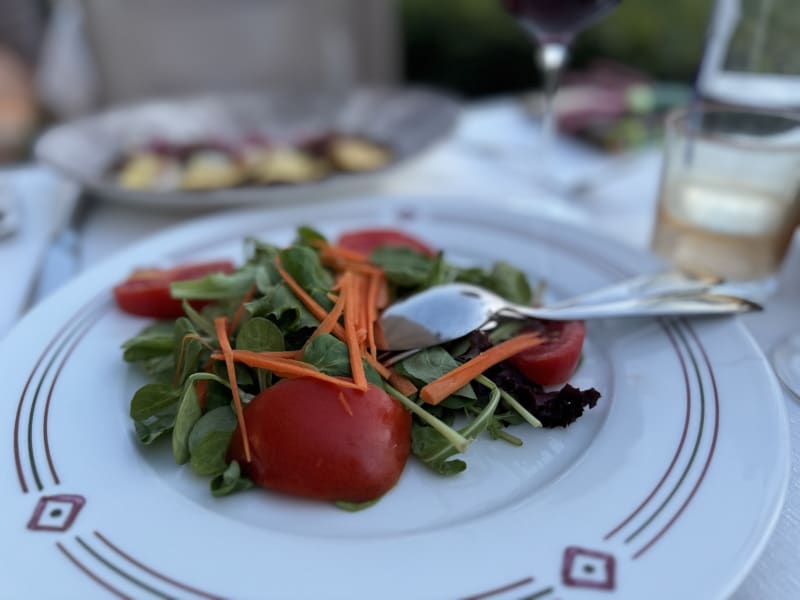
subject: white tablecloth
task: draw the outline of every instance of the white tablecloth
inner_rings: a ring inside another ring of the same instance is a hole
[[[507,202],[539,215],[580,225],[644,250],[648,244],[653,219],[660,159],[658,149],[646,150],[632,157],[620,159],[603,156],[576,145],[560,142],[552,159],[560,165],[557,178],[536,162],[542,154],[537,146],[536,127],[518,104],[505,99],[472,107],[466,113],[454,137],[419,162],[386,180],[368,194],[421,195],[431,198],[439,195]],[[9,329],[24,307],[32,277],[52,228],[58,225],[71,199],[54,175],[40,166],[0,173],[0,177],[15,188],[26,223],[14,240],[0,242],[0,262],[4,277],[4,292],[0,297],[0,337]],[[738,600],[800,599],[800,405],[787,391],[785,399],[791,424],[793,451],[792,477],[784,510],[766,550],[734,598]],[[112,253],[148,235],[187,219],[188,214],[149,212],[100,202],[91,211],[82,233],[82,268],[88,267]],[[766,302],[766,311],[744,316],[744,322],[766,354],[786,332],[800,327],[800,241],[797,236],[780,276],[780,290]]]

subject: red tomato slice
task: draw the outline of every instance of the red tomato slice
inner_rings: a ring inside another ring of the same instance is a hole
[[[410,451],[411,416],[401,405],[378,387],[371,384],[366,392],[340,388],[333,384],[309,378],[299,378],[280,382],[262,392],[245,407],[244,412],[250,444],[252,462],[245,462],[240,429],[236,429],[227,456],[238,461],[246,474],[258,485],[273,490],[311,498],[338,501],[365,502],[382,496],[398,482]]]
[[[181,300],[173,299],[170,293],[170,282],[181,281],[199,278],[212,273],[231,273],[236,267],[229,261],[213,261],[202,263],[182,265],[171,269],[143,269],[134,271],[127,279],[113,288],[113,293],[119,307],[124,311],[134,315],[162,319],[178,318],[184,314]],[[191,301],[192,306],[198,308],[206,303],[202,301]]]
[[[375,228],[346,232],[339,237],[337,244],[344,248],[366,254],[381,246],[398,247],[403,247],[411,249],[428,256],[433,256],[437,253],[425,243],[409,235],[397,230]]]
[[[511,357],[510,362],[529,380],[544,386],[565,383],[576,369],[581,354],[585,333],[585,326],[583,321],[553,321],[535,320],[530,328],[526,327],[526,331],[537,331],[545,337],[546,341],[537,347],[531,348]]]

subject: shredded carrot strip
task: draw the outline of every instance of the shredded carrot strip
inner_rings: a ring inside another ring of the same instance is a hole
[[[364,253],[344,248],[340,246],[331,244],[326,242],[318,242],[317,244],[321,249],[321,254],[324,256],[332,256],[344,258],[353,261],[366,263],[368,260],[368,255]]]
[[[418,391],[416,385],[407,378],[396,371],[392,370],[388,378],[390,384],[404,395],[410,397]]]
[[[387,344],[381,327],[380,322],[376,322],[374,327],[374,331],[375,341],[376,345],[379,349],[386,348]]]
[[[367,275],[378,275],[383,274],[383,270],[379,267],[368,264],[364,264],[351,261],[345,261],[344,266],[345,269],[361,273]]]
[[[337,271],[337,283],[334,290],[341,289],[343,275],[349,273],[358,281],[352,287],[351,299],[359,305],[358,315],[355,320],[356,339],[364,352],[377,358],[377,345],[375,327],[378,317],[378,311],[388,305],[388,285],[383,271],[380,267],[370,264],[368,255],[320,241],[314,244],[321,249],[320,256],[323,264]]]
[[[366,316],[368,329],[367,330],[367,351],[372,357],[377,359],[377,350],[375,330],[375,326],[378,316],[377,298],[382,276],[371,276],[368,281],[367,298],[366,302],[367,314]]]
[[[358,320],[360,315],[358,288],[358,280],[361,278],[355,277],[343,282],[347,290],[347,300],[345,304],[344,314],[345,328],[345,340],[348,350],[353,381],[363,390],[367,390],[367,382],[362,360],[361,344],[359,342],[357,327],[359,326]]]
[[[275,265],[278,272],[292,291],[306,308],[319,320],[323,321],[327,315],[327,311],[316,302],[299,284],[289,273],[284,270],[276,258]],[[332,331],[341,339],[345,337],[344,331],[337,323]]]
[[[368,354],[363,357],[378,373],[381,377],[388,380],[392,372],[392,370],[381,363],[375,358]]]
[[[267,358],[269,358],[299,362],[303,362],[299,359],[302,355],[301,350],[288,350],[284,351],[260,351],[256,353]],[[217,353],[213,353],[211,356],[216,360],[220,359],[221,355]],[[234,349],[234,356],[243,351]],[[301,364],[307,364],[306,362]]]
[[[416,385],[407,378],[395,370],[385,366],[369,354],[366,354],[364,357],[371,366],[376,369],[379,375],[399,391],[406,396],[410,396],[414,394],[418,391]]]
[[[367,274],[377,274],[382,273],[382,268],[367,263],[363,263],[343,258],[334,258],[322,256],[321,259],[323,265],[331,268],[337,271],[352,271]]]
[[[369,354],[366,354],[364,358],[378,373],[382,378],[387,380],[394,387],[406,396],[410,396],[414,394],[418,391],[416,386],[410,380],[393,369],[385,366]]]
[[[541,344],[545,340],[536,333],[524,333],[490,348],[453,370],[423,387],[419,396],[427,403],[435,405],[488,369],[497,364],[520,352]]]
[[[289,366],[300,366],[314,370],[314,367],[298,358],[300,355],[300,351],[256,351],[233,349],[233,356],[236,362],[244,362],[238,358],[245,357],[249,360],[253,357],[257,357],[265,362],[272,361],[276,361]],[[224,354],[221,352],[213,352],[210,357],[213,360],[224,360]],[[256,365],[247,365],[251,367]]]
[[[414,394],[418,391],[414,383],[397,371],[386,366],[381,363],[369,354],[365,354],[364,358],[378,373],[382,378],[387,380],[394,387],[406,396],[410,396]]]
[[[380,278],[375,304],[379,311],[387,307],[390,302],[390,297],[388,281],[384,273]]]
[[[201,379],[195,383],[195,388],[197,395],[199,405],[204,411],[206,404],[208,387],[209,381],[205,379]],[[210,357],[204,364],[202,368],[203,372],[212,374],[214,362]]]
[[[347,296],[346,288],[338,297],[333,307],[320,324],[310,336],[299,353],[300,357],[304,353],[308,346],[314,338],[320,335],[331,333],[338,324],[339,319],[343,313],[345,307]]]
[[[245,305],[253,299],[257,291],[257,287],[254,282],[243,297],[236,311],[235,312],[228,328],[228,333],[231,334],[237,329],[246,309]]]
[[[339,298],[332,309],[312,334],[312,338],[318,335],[330,333],[337,329],[338,321],[342,314],[346,304],[344,294],[339,297]]]
[[[261,353],[243,350],[232,350],[232,356],[233,360],[252,367],[270,370],[279,377],[289,379],[304,377],[309,377],[328,382],[346,388],[363,390],[364,388],[345,379],[327,375],[318,371],[304,361],[269,356],[269,353]],[[223,353],[213,353],[210,358],[218,360],[225,358]]]
[[[404,375],[402,375],[393,369],[383,364],[376,358],[369,354],[365,354],[364,358],[378,373],[382,377],[394,386],[399,392],[405,396],[411,396],[417,393],[417,386],[409,379]]]
[[[382,269],[369,263],[369,256],[363,253],[320,242],[317,245],[321,248],[320,257],[322,261],[326,266],[330,266],[340,271],[347,270],[369,273],[382,273]]]
[[[355,286],[358,297],[357,331],[359,343],[362,350],[366,350],[369,337],[369,329],[368,308],[366,303],[368,282],[368,278],[361,274],[356,275],[357,282]]]
[[[246,461],[250,462],[251,458],[249,440],[246,427],[241,400],[239,395],[233,356],[234,352],[231,347],[227,332],[227,317],[217,317],[214,321],[215,328],[223,358],[225,362],[232,393],[238,422],[242,436]]]
[[[279,260],[276,257],[275,265],[278,272],[295,295],[314,316],[321,321],[325,318],[327,311],[318,304],[280,264]]]
[[[338,398],[344,409],[347,414],[352,417],[353,416],[353,412],[343,392],[339,391]]]
[[[362,326],[364,330],[364,338],[363,343],[365,352],[369,352],[371,339],[374,344],[374,322],[377,317],[377,311],[373,310],[369,303],[369,292],[370,282],[376,277],[375,275],[361,276],[362,281],[360,287],[362,302],[361,312],[363,321]],[[375,355],[378,355],[376,350]]]
[[[351,261],[358,262],[367,263],[369,259],[368,254],[352,250],[347,249],[337,245],[332,245],[328,244],[327,249],[334,254]]]

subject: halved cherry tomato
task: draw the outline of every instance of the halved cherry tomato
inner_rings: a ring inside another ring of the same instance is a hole
[[[433,256],[437,253],[425,243],[405,233],[392,229],[375,228],[346,232],[339,237],[337,244],[344,248],[366,254],[381,246],[409,248],[428,256]]]
[[[162,319],[176,318],[183,315],[182,301],[171,297],[170,290],[170,282],[195,279],[214,273],[231,273],[236,267],[229,261],[222,260],[202,263],[182,265],[171,269],[143,269],[134,271],[127,279],[113,288],[113,293],[119,307],[124,311],[134,315]],[[191,305],[197,309],[206,303],[200,300],[192,300]]]
[[[542,334],[546,340],[543,344],[524,351],[510,358],[510,362],[528,379],[541,385],[551,385],[565,383],[576,369],[580,357],[585,334],[585,324],[581,321],[554,321],[534,320],[530,327],[526,327],[525,331],[536,331]]]
[[[228,450],[228,459],[236,459],[242,466],[244,473],[260,486],[277,491],[323,500],[365,502],[382,496],[398,482],[410,451],[411,416],[400,404],[381,389],[371,384],[366,392],[341,388],[333,384],[309,378],[299,378],[279,382],[259,394],[244,409],[252,459],[250,463],[245,462],[241,433],[237,427]]]

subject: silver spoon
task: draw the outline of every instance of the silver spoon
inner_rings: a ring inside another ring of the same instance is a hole
[[[383,336],[382,350],[404,350],[424,348],[457,339],[479,328],[497,315],[524,318],[529,317],[553,320],[589,319],[618,317],[688,315],[714,315],[738,313],[762,309],[759,305],[742,298],[699,290],[666,292],[626,298],[616,298],[594,303],[572,304],[550,307],[533,307],[514,304],[485,289],[470,284],[453,283],[433,287],[392,305],[385,310],[380,319],[380,325]]]

